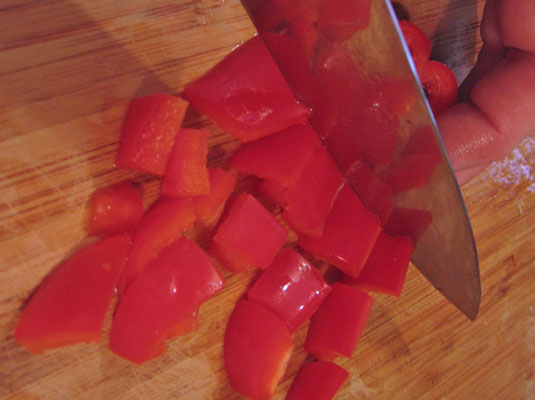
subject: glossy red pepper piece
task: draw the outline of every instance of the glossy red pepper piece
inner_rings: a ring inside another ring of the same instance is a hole
[[[48,276],[44,280],[30,298],[25,307],[15,330],[14,339],[36,355],[53,348],[84,342],[96,342],[100,340],[103,323],[119,277],[124,267],[131,236],[127,233],[103,239],[78,251],[62,263]]]
[[[432,222],[432,213],[428,210],[399,207],[395,207],[383,227],[386,233],[397,236],[409,236],[413,241],[416,244],[424,234]]]
[[[283,217],[288,224],[299,234],[315,237],[319,237],[322,235],[326,219],[344,183],[344,179],[333,160],[324,147],[319,147],[313,154],[310,160],[304,168],[301,175],[295,185],[289,188],[286,198],[286,206],[283,213]]]
[[[287,195],[289,188],[285,187],[279,183],[273,181],[267,180],[263,180],[258,182],[255,188],[255,192],[259,195],[278,205],[282,207],[286,207],[286,201]]]
[[[458,85],[454,74],[446,65],[437,61],[431,60],[424,64],[419,71],[419,77],[432,110],[434,114],[439,114],[446,109],[457,103],[458,97]]]
[[[414,244],[410,238],[406,236],[392,236],[385,233],[381,232],[369,257],[364,268],[357,278],[346,278],[342,282],[368,292],[383,293],[398,297],[400,296],[411,256],[414,249]]]
[[[196,311],[202,303],[210,298],[223,288],[224,280],[205,252],[192,241],[186,238],[180,238],[161,252],[139,275],[122,297],[113,319],[110,337],[110,349],[115,353],[135,363],[142,363],[160,355],[165,349],[165,341],[169,338],[189,331],[196,326]]]
[[[330,291],[330,287],[323,278],[320,272],[303,257],[290,248],[285,248],[275,260],[260,276],[248,292],[248,300],[263,306],[284,321],[292,334],[305,323],[318,308]]]
[[[430,40],[423,30],[414,24],[406,20],[399,20],[399,25],[406,43],[417,67],[418,68],[429,60],[431,53],[432,45]]]
[[[232,313],[227,326],[224,339],[223,350],[225,370],[231,386],[241,394],[255,400],[266,400],[272,397],[280,380],[284,374],[293,349],[292,339],[285,323],[269,311],[257,304],[244,300],[239,300]]]
[[[120,143],[116,157],[116,166],[136,170],[163,176],[167,163],[172,151],[176,135],[182,123],[189,103],[182,98],[160,93],[132,100],[129,107],[122,133]]]
[[[307,352],[322,361],[331,361],[340,355],[348,358],[352,356],[366,323],[372,307],[373,299],[363,291],[340,283],[336,283],[332,286],[332,290],[318,310],[311,319],[306,340],[304,347]]]
[[[379,177],[382,181],[388,184],[391,190],[394,195],[414,188],[425,187],[431,179],[437,166],[440,161],[435,156],[427,154],[412,154],[414,155],[405,156],[392,164],[386,170],[382,171]]]
[[[295,184],[315,150],[321,146],[320,138],[308,122],[294,126],[275,134],[241,146],[237,150],[228,161],[228,166],[243,174],[252,175],[288,186]]]
[[[202,227],[214,227],[223,212],[226,202],[231,194],[234,190],[236,183],[236,179],[231,175],[219,168],[208,168],[209,176],[210,190],[210,194],[199,196],[193,198],[195,208],[196,220]]]
[[[221,262],[225,268],[233,272],[244,272],[254,268],[266,269],[271,264],[286,241],[288,234],[284,227],[279,223],[271,213],[250,194],[244,193],[233,202],[227,215],[220,225],[210,244],[210,250],[217,260]]]
[[[280,131],[290,126],[304,122],[311,111],[297,102],[261,37],[256,36],[234,50],[210,71],[187,87],[184,92],[185,96],[198,111],[210,117],[226,132],[236,137],[242,142],[248,142]]]
[[[365,29],[369,26],[371,11],[371,0],[326,0],[319,4],[317,29],[330,40],[343,41],[349,39],[355,33]]]
[[[210,191],[210,187],[209,176],[207,166],[207,148],[209,132],[204,130],[181,128],[176,136],[175,143],[164,174],[162,186],[162,195],[167,196],[190,196],[207,195]]]
[[[344,384],[348,380],[349,374],[346,370],[334,363],[327,361],[318,361],[310,363],[304,363],[299,370],[287,395],[285,400],[329,400],[333,398],[337,392]]]
[[[159,199],[147,212],[135,230],[132,240],[132,244],[129,252],[127,265],[119,284],[119,290],[122,294],[136,277],[159,252],[179,238],[185,231],[193,228],[195,220],[195,209],[191,198],[168,197]]]
[[[113,185],[95,190],[90,201],[90,217],[88,229],[88,234],[102,237],[127,232],[133,231],[141,219],[145,210],[142,200],[138,192],[130,182],[126,181]]]
[[[348,275],[357,277],[364,265],[373,247],[381,229],[379,218],[365,207],[349,185],[344,185],[327,219],[323,235],[317,238],[302,235],[297,242],[300,246],[315,256],[329,262]]]

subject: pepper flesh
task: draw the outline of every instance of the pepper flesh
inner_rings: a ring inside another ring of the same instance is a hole
[[[334,363],[326,361],[317,361],[310,363],[304,363],[299,370],[287,395],[285,400],[329,400],[333,398],[338,390],[347,380],[349,375],[346,370]]]
[[[226,202],[236,186],[236,179],[231,175],[219,168],[209,168],[210,194],[198,196],[193,198],[196,218],[196,222],[205,228],[215,226],[223,212]]]

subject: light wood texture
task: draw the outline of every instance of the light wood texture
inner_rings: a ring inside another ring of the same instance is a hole
[[[235,46],[255,33],[238,0],[151,0],[109,1],[53,0],[45,1],[5,0],[0,3],[0,213],[0,399],[240,399],[228,385],[222,363],[222,338],[228,314],[253,275],[227,276],[228,285],[224,292],[202,307],[200,331],[169,342],[164,356],[138,367],[115,356],[107,348],[110,314],[101,343],[59,349],[34,357],[11,338],[23,302],[44,277],[61,261],[84,243],[88,198],[95,188],[130,177],[141,187],[147,205],[156,198],[160,186],[157,179],[112,168],[126,103],[133,97],[159,91],[178,94],[187,83],[210,68]],[[476,322],[470,322],[448,302],[411,266],[401,299],[377,296],[371,317],[353,359],[339,361],[352,375],[336,399],[535,399],[535,177],[535,138],[528,138],[508,162],[495,164],[464,189],[480,255],[483,303]],[[480,46],[478,27],[484,0],[408,0],[401,2],[413,20],[434,39],[434,56],[452,66],[460,81],[467,73]],[[211,129],[210,163],[217,166],[236,143],[210,122],[194,113],[188,114],[186,125]],[[305,355],[302,347],[306,330],[302,329],[293,336],[297,348],[275,398],[282,400]]]

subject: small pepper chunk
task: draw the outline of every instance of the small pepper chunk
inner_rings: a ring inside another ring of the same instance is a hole
[[[126,181],[104,188],[98,188],[93,194],[90,203],[90,217],[88,229],[88,234],[103,237],[116,234],[133,231],[142,217],[144,212],[144,208],[142,200],[139,194],[130,182]]]
[[[273,261],[288,237],[288,233],[275,217],[250,194],[244,193],[233,202],[228,214],[219,227],[210,245],[210,251],[230,272],[244,272],[254,268],[266,269]]]
[[[314,255],[329,262],[348,275],[357,277],[364,265],[373,247],[381,229],[379,218],[366,209],[349,185],[345,185],[341,191],[327,219],[323,235],[318,238],[307,236],[300,237],[298,242],[300,246]]]
[[[41,284],[31,297],[24,309],[15,331],[14,338],[31,352],[37,354],[53,348],[85,342],[96,342],[100,340],[103,323],[119,277],[124,267],[131,236],[127,233],[103,239],[80,250],[58,266]]]
[[[198,326],[197,311],[201,304],[210,298],[223,288],[224,280],[205,252],[192,241],[186,238],[180,238],[160,253],[139,275],[122,297],[113,320],[110,338],[110,349],[118,355],[135,363],[141,363],[156,357],[165,351],[165,342],[168,338],[187,333]]]
[[[330,293],[316,313],[312,316],[304,348],[310,354],[322,361],[333,361],[337,356],[351,357],[359,340],[366,323],[372,307],[373,299],[363,291],[340,283],[335,283]]]
[[[248,299],[265,307],[286,322],[291,333],[295,332],[316,311],[330,291],[330,287],[323,278],[320,272],[303,257],[290,248],[285,248],[271,265],[261,274],[248,293]]]
[[[432,213],[428,210],[399,207],[395,207],[383,227],[385,232],[392,235],[403,236],[409,236],[416,245],[432,223]]]
[[[225,370],[231,386],[240,393],[254,400],[266,400],[272,397],[284,373],[293,349],[292,339],[285,323],[269,311],[257,304],[244,300],[239,300],[232,313],[225,332],[223,351]]]
[[[329,40],[342,41],[349,39],[355,33],[365,29],[369,26],[371,13],[371,0],[326,0],[319,4],[318,14],[319,18],[317,25],[319,29]]]
[[[301,367],[286,397],[286,400],[328,400],[332,399],[340,388],[347,380],[349,375],[346,370],[334,363],[326,361],[317,361],[310,363],[304,363]]]
[[[198,196],[193,198],[197,223],[204,227],[214,227],[222,214],[227,200],[235,188],[236,183],[236,179],[231,175],[219,168],[209,168],[210,194]]]
[[[189,103],[181,98],[159,93],[132,100],[130,104],[123,129],[120,143],[116,157],[116,166],[151,173],[156,175],[163,176],[174,145],[176,135],[182,123]]]
[[[209,176],[207,166],[207,146],[209,133],[205,130],[181,128],[176,137],[174,147],[167,165],[162,185],[162,195],[167,196],[190,196],[207,195],[210,191]]]

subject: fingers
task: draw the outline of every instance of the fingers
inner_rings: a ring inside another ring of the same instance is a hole
[[[530,52],[535,52],[535,1],[531,0],[499,0],[497,6],[498,22],[501,40],[505,46],[519,49]]]

